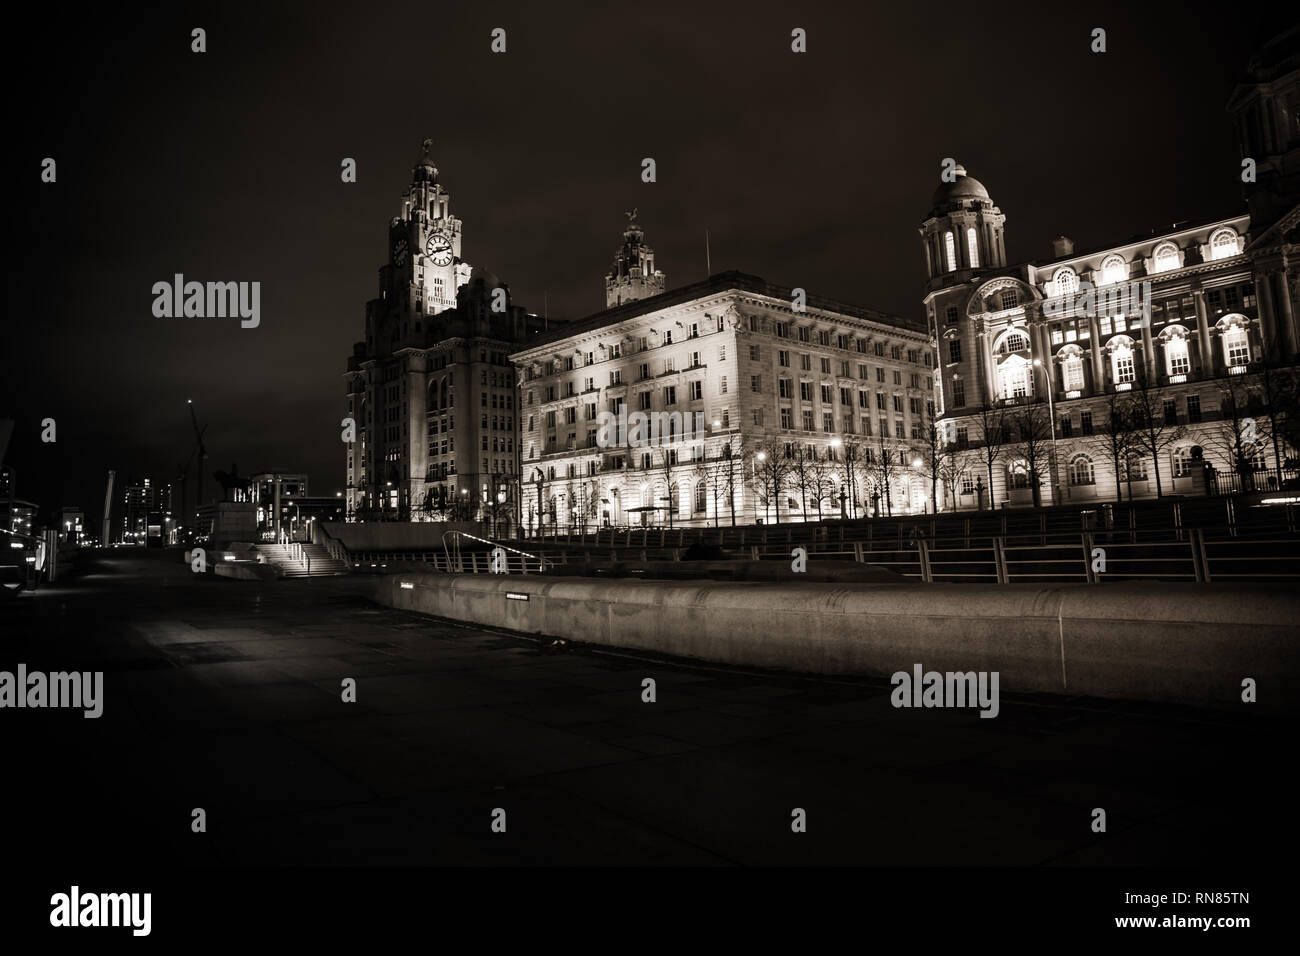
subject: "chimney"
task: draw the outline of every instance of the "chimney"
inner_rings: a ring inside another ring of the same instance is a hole
[[[1053,242],[1053,250],[1055,258],[1064,258],[1072,255],[1074,250],[1074,244],[1070,239],[1064,236],[1058,236]]]

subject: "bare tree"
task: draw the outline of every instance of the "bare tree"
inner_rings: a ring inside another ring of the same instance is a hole
[[[1027,400],[1014,407],[1008,417],[1016,432],[1016,439],[1012,447],[1012,453],[1027,464],[1034,507],[1041,507],[1041,488],[1043,471],[1050,468],[1052,436],[1052,423],[1044,402]]]
[[[791,459],[786,457],[784,443],[767,437],[752,444],[746,451],[746,469],[751,483],[765,511],[770,508],[774,509],[775,523],[779,523],[780,497],[790,485]]]
[[[1010,427],[1006,407],[984,404],[976,411],[975,422],[981,457],[987,473],[989,502],[991,509],[993,504],[994,474],[994,467],[1003,457]]]
[[[1133,433],[1143,450],[1153,460],[1155,471],[1157,498],[1163,495],[1160,464],[1160,459],[1164,450],[1186,436],[1186,427],[1168,419],[1164,406],[1166,390],[1148,375],[1144,360],[1135,363],[1135,378],[1127,407],[1130,413]]]
[[[928,420],[923,427],[923,444],[920,450],[920,456],[925,470],[929,475],[931,486],[931,513],[938,514],[938,490],[940,474],[949,455],[949,451],[944,440],[943,433],[933,420]]]
[[[815,454],[805,447],[804,443],[794,443],[796,447],[786,449],[785,453],[790,458],[791,478],[791,486],[799,490],[802,519],[807,520],[808,507],[807,502],[811,477],[811,466],[816,460]]]
[[[667,501],[668,528],[672,529],[674,516],[677,506],[679,487],[675,479],[675,475],[677,468],[677,450],[660,446],[657,472],[662,480]]]
[[[1092,444],[1110,459],[1115,477],[1117,500],[1123,500],[1121,489],[1122,482],[1129,472],[1127,465],[1128,459],[1133,450],[1141,447],[1140,440],[1133,430],[1133,422],[1128,400],[1123,397],[1123,393],[1111,392],[1108,396],[1098,434]]]
[[[1265,411],[1260,382],[1243,381],[1244,375],[1228,379],[1220,387],[1220,420],[1205,431],[1204,440],[1226,462],[1239,479],[1239,491],[1254,491],[1256,467],[1263,459],[1263,449],[1274,441],[1271,429],[1272,419]]]
[[[829,460],[816,459],[812,462],[809,468],[809,492],[817,510],[819,520],[823,519],[823,501],[833,510],[838,474],[837,463]]]
[[[878,439],[877,453],[871,464],[871,474],[877,494],[881,494],[885,503],[886,513],[892,517],[893,499],[892,488],[895,480],[905,467],[903,450],[886,445],[883,436]]]

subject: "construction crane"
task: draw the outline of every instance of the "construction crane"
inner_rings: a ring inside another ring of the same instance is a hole
[[[193,428],[195,436],[195,445],[182,468],[179,476],[182,483],[181,506],[182,516],[184,516],[186,492],[186,480],[188,475],[190,463],[195,459],[196,453],[198,458],[197,471],[197,482],[194,514],[197,520],[197,512],[202,502],[202,491],[204,462],[207,458],[206,449],[203,443],[203,438],[207,425],[200,427],[193,406],[193,399],[187,399]]]

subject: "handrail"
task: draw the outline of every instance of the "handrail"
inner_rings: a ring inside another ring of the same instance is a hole
[[[460,538],[463,537],[517,554],[525,558],[533,558],[539,562],[538,566],[540,571],[548,566],[554,567],[554,563],[543,556],[531,554],[491,540],[479,537],[459,529],[451,529],[443,533],[442,541],[449,571],[451,566],[452,555],[447,546],[447,536],[452,534],[456,547],[455,551],[458,568],[460,552],[459,546]]]

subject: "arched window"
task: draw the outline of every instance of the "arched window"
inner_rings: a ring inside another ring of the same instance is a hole
[[[967,239],[969,260],[972,268],[978,268],[979,264],[978,245],[976,231],[973,227],[968,227],[967,232]]]
[[[1071,295],[1078,291],[1079,285],[1078,274],[1072,269],[1067,267],[1056,271],[1054,278],[1055,292],[1057,296]]]
[[[1009,489],[1028,489],[1030,485],[1030,477],[1027,463],[1021,459],[1007,463],[1007,483]]]
[[[697,513],[705,512],[707,507],[706,498],[706,485],[704,481],[700,481],[695,484],[694,491],[694,511]]]
[[[1240,326],[1234,326],[1223,333],[1222,339],[1226,366],[1230,368],[1247,366],[1251,359],[1248,339],[1245,329]]]
[[[1174,478],[1185,477],[1192,474],[1192,470],[1203,462],[1203,451],[1198,445],[1179,447],[1173,454],[1173,462]]]
[[[944,237],[947,266],[947,272],[955,271],[957,267],[956,262],[955,243],[954,234],[950,231],[946,231]]]
[[[1224,228],[1215,232],[1210,239],[1210,259],[1215,260],[1229,258],[1238,254],[1238,234],[1230,228]]]
[[[1139,454],[1132,454],[1127,457],[1125,464],[1125,478],[1130,481],[1146,481],[1148,477],[1146,458]]]
[[[1186,334],[1181,328],[1174,327],[1166,330],[1167,334],[1164,345],[1167,373],[1171,376],[1185,376],[1190,370],[1190,364]]]
[[[1250,469],[1256,471],[1268,470],[1268,466],[1261,443],[1247,441],[1242,443],[1240,453],[1241,463]]]
[[[1128,265],[1120,255],[1110,255],[1103,260],[1101,268],[1101,284],[1110,284],[1125,281],[1128,277]]]
[[[1090,486],[1095,484],[1094,467],[1090,459],[1085,456],[1078,456],[1069,464],[1069,482],[1071,486]]]
[[[1111,356],[1113,380],[1117,385],[1132,383],[1135,378],[1134,352],[1132,346],[1132,340],[1125,336],[1120,336],[1112,340],[1112,351]]]
[[[1032,394],[1032,383],[1029,371],[1030,367],[1028,363],[1018,356],[1012,356],[999,367],[999,374],[1001,381],[1001,397],[1005,399],[1026,397]]]
[[[1029,347],[1028,338],[1022,333],[1018,331],[1009,332],[999,343],[998,350],[999,354],[1009,354],[1021,351],[1026,351]]]
[[[1156,247],[1153,256],[1153,272],[1160,273],[1179,268],[1179,249],[1173,242],[1165,242]]]

